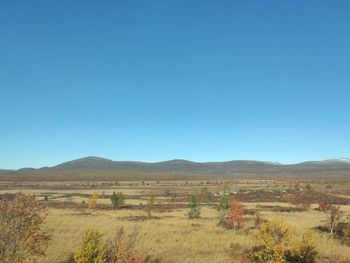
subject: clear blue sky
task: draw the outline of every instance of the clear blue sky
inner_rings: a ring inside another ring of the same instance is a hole
[[[220,161],[236,159],[251,159],[277,161],[285,163],[350,156],[350,1],[279,1],[207,1],[203,0],[117,1],[1,1],[0,8],[0,168],[40,167],[90,155],[100,156],[117,160],[157,161],[178,158],[200,161]]]

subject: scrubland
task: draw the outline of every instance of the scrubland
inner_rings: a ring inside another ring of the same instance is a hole
[[[350,262],[350,245],[346,238],[331,235],[326,231],[320,230],[320,226],[326,225],[330,213],[318,210],[317,198],[326,192],[339,203],[343,212],[341,220],[345,222],[350,213],[349,190],[350,182],[342,181],[311,181],[307,182],[263,180],[227,181],[181,181],[97,182],[24,182],[10,183],[1,181],[0,194],[22,192],[33,196],[47,207],[48,215],[44,228],[51,233],[52,237],[46,255],[32,258],[32,262],[43,263],[67,263],[72,262],[73,253],[78,249],[86,229],[95,229],[102,233],[106,240],[111,239],[119,228],[123,227],[127,235],[137,230],[137,248],[146,258],[146,262],[250,262],[245,251],[249,251],[254,245],[254,235],[256,231],[254,223],[257,212],[263,220],[270,220],[275,217],[280,217],[296,229],[296,235],[301,235],[305,229],[311,229],[317,236],[318,262]],[[219,225],[219,213],[218,208],[219,196],[224,192],[229,193],[243,205],[246,211],[242,228],[237,230],[227,229]],[[305,186],[310,185],[312,190],[311,206],[303,211],[287,201],[287,196],[295,187],[296,182],[303,192],[307,191]],[[188,196],[193,193],[199,197],[201,205],[201,218],[190,220],[186,217]],[[125,197],[124,207],[112,211],[110,197],[113,192],[121,192]],[[152,194],[156,198],[152,209],[152,216],[148,218],[146,214],[147,202]],[[97,206],[92,209],[88,209],[88,203],[93,193],[98,193]],[[212,200],[207,200],[202,194],[204,187],[212,193]]]

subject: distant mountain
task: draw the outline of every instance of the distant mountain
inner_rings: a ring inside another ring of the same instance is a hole
[[[279,163],[244,160],[239,160],[223,162],[195,162],[179,159],[153,163],[130,161],[115,161],[99,157],[92,156],[66,162],[57,165],[52,167],[45,167],[37,170],[50,170],[50,171],[71,170],[87,170],[91,171],[98,170],[128,172],[155,172],[178,173],[192,173],[225,175],[241,173],[272,174],[290,174],[310,172],[343,171],[350,171],[350,159],[346,158],[320,161],[309,161],[301,163],[284,165]],[[30,168],[24,168],[17,171],[20,172],[33,172],[37,169]]]
[[[0,173],[8,173],[12,171],[13,170],[5,169],[0,169]]]
[[[115,161],[108,159],[93,156],[65,162],[52,167],[44,167],[39,169],[29,168],[18,169],[16,172],[24,173],[29,172],[34,173],[37,171],[43,172],[48,171],[78,171],[80,170],[92,172],[96,171],[115,172],[169,173],[196,174],[210,174],[227,176],[240,173],[280,175],[288,174],[323,173],[346,172],[350,173],[350,159],[346,158],[325,160],[323,161],[309,161],[301,163],[284,165],[279,163],[244,160],[239,160],[223,162],[195,162],[179,159],[153,163],[130,161]],[[8,170],[0,170],[0,173],[6,173],[11,172]]]

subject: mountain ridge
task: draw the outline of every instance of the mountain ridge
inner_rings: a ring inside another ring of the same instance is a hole
[[[54,170],[58,171],[63,170],[98,170],[113,171],[132,172],[136,171],[141,172],[156,172],[181,173],[223,174],[244,173],[282,173],[298,173],[324,171],[350,171],[350,158],[331,159],[320,161],[309,161],[293,164],[284,164],[273,162],[268,162],[252,160],[237,160],[218,162],[196,162],[183,159],[176,159],[157,162],[123,161],[115,161],[110,159],[94,156],[89,156],[61,163],[51,167],[33,168],[24,168],[12,171],[20,172],[24,173],[30,171],[30,172],[50,170]],[[0,170],[0,173],[12,172],[8,170]]]

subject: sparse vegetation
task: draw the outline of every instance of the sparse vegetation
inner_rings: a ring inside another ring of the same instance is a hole
[[[129,182],[118,181],[117,186],[114,179],[110,181],[80,182],[15,183],[11,185],[0,182],[0,196],[7,192],[15,192],[20,189],[29,195],[38,197],[34,201],[42,204],[49,211],[47,224],[43,225],[43,230],[52,229],[53,238],[48,247],[46,255],[33,255],[28,263],[41,263],[54,262],[71,263],[75,253],[81,249],[85,229],[94,229],[102,235],[101,242],[105,247],[106,253],[105,263],[109,263],[112,251],[121,251],[131,243],[135,244],[128,254],[133,254],[146,262],[180,262],[189,263],[195,261],[217,263],[234,261],[238,263],[253,260],[252,247],[256,247],[253,238],[262,226],[277,216],[284,218],[284,222],[295,230],[291,236],[290,241],[284,256],[284,260],[291,263],[302,262],[313,262],[321,263],[328,262],[337,263],[350,261],[350,252],[346,214],[350,213],[350,203],[346,196],[350,194],[348,190],[349,184],[344,181],[332,182],[332,194],[324,192],[324,182],[310,182],[300,181],[300,191],[305,192],[313,206],[306,211],[287,203],[288,194],[294,193],[294,189],[288,190],[295,182],[256,180],[235,181],[234,188],[240,190],[235,192],[232,188],[226,194],[222,194],[223,182],[217,181],[177,181],[169,182],[161,181]],[[321,212],[318,208],[318,201],[328,198],[334,206],[341,205],[341,209],[344,213],[337,222],[332,236],[330,233],[330,211]],[[184,215],[188,218],[189,207],[191,196],[194,192],[200,212],[200,217],[193,220],[184,220]],[[113,209],[111,197],[113,192],[122,193],[124,201],[123,209]],[[115,244],[115,229],[122,228],[130,235],[123,234],[122,244],[119,248]],[[92,196],[97,193],[106,193],[98,197],[94,210],[87,210]],[[241,210],[244,206],[244,215],[238,218],[238,224],[235,216],[231,217],[233,224],[227,224],[231,212],[235,211],[237,215],[242,215]],[[317,241],[317,247],[314,248],[313,238],[303,237],[304,229],[309,230]],[[230,231],[217,224],[221,214],[224,223],[231,229],[240,231]],[[137,242],[132,242],[134,226],[139,226]],[[208,204],[206,197],[207,192],[213,193],[212,201]],[[217,212],[221,199],[221,205],[230,201],[227,210],[224,205]],[[307,183],[312,187],[312,191],[306,189]],[[151,217],[147,216],[151,206]],[[185,238],[188,242],[178,242]],[[237,202],[233,209],[231,204]],[[45,195],[49,198],[45,202]],[[2,184],[7,186],[1,189]]]

